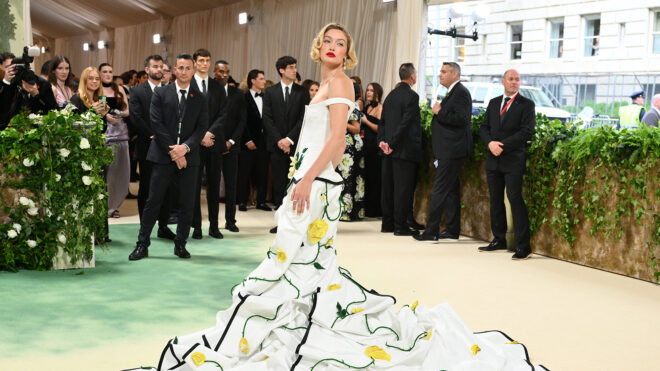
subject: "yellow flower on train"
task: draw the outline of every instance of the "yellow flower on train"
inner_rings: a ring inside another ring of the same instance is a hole
[[[333,246],[334,242],[334,240],[335,239],[331,238],[326,242],[326,246]]]
[[[270,357],[268,355],[264,356],[264,358],[260,361],[264,361],[268,359]]]
[[[363,308],[352,308],[351,312],[353,313],[351,314],[355,314],[363,311],[365,309]]]
[[[476,344],[474,344],[471,348],[471,350],[473,354],[474,355],[475,355],[480,351],[481,351],[480,347]]]
[[[285,262],[286,261],[287,257],[286,253],[282,250],[280,249],[276,249],[277,255],[277,260],[281,263]]]
[[[417,302],[419,301],[415,301],[410,308],[412,311],[416,311],[415,310],[417,307],[419,303]]]
[[[426,340],[430,340],[430,339],[432,335],[432,330],[429,330],[427,333],[427,335],[425,339]]]
[[[249,347],[247,339],[243,337],[243,338],[240,339],[239,346],[240,351],[245,354],[249,353],[250,348]]]
[[[294,156],[291,156],[290,158],[291,160],[290,167],[288,175],[288,178],[292,178],[296,170],[296,166],[297,162]]]
[[[519,342],[517,341],[513,341],[506,343],[507,344],[519,344]]]
[[[201,365],[205,362],[206,358],[204,354],[200,352],[196,352],[191,355],[191,359],[196,367]]]
[[[366,349],[364,353],[369,357],[374,359],[378,359],[382,360],[391,361],[391,356],[381,348],[377,346],[371,346],[367,348]]]
[[[328,225],[326,221],[322,219],[318,219],[312,222],[308,228],[308,235],[311,243],[314,244],[318,243],[325,234],[326,234],[328,229]]]
[[[341,288],[341,285],[339,284],[332,284],[328,286],[327,290],[330,291],[337,290]]]

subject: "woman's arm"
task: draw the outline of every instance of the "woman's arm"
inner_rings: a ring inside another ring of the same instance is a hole
[[[358,134],[360,131],[360,124],[358,121],[354,120],[348,122],[347,129],[351,134]]]
[[[378,132],[378,124],[373,123],[367,119],[366,115],[362,116],[361,122],[368,126],[370,130],[371,130],[376,133]],[[371,110],[371,113],[367,113],[370,115],[380,120],[381,116],[382,109],[382,105],[379,104],[377,107]]]
[[[301,215],[305,209],[309,209],[309,197],[311,190],[311,186],[314,180],[331,160],[334,166],[336,166],[344,153],[346,144],[345,140],[346,124],[349,108],[346,104],[340,103],[338,104],[333,104],[329,106],[330,120],[330,127],[331,131],[330,136],[319,155],[300,181],[294,188],[291,195],[294,211]],[[354,99],[352,82],[347,78],[330,81],[328,88],[328,98],[339,97],[345,98],[351,101]]]

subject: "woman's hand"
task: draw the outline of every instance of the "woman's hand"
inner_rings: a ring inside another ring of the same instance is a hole
[[[295,185],[293,190],[291,194],[291,199],[293,207],[293,211],[300,215],[306,210],[309,210],[310,202],[310,195],[311,191],[312,181],[305,176]]]

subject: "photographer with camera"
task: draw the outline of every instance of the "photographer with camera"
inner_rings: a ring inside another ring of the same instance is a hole
[[[46,80],[36,75],[30,68],[33,58],[30,54],[38,54],[38,48],[31,48],[25,47],[22,58],[17,59],[10,53],[4,53],[0,54],[0,58],[2,58],[2,69],[4,75],[0,84],[0,130],[4,130],[7,126],[12,117],[24,110],[26,110],[31,113],[44,113],[57,107],[50,83]]]

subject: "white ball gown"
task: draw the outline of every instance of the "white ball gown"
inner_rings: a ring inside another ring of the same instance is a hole
[[[290,192],[316,159],[330,135],[329,106],[335,104],[347,104],[351,113],[356,105],[345,98],[333,98],[307,106],[297,149],[290,173],[292,181],[282,205],[276,213],[278,231],[265,259],[249,276],[232,289],[233,303],[228,309],[217,312],[217,326],[170,340],[162,353],[158,370],[222,370],[226,371],[307,370],[449,370],[453,371],[540,370],[546,368],[530,364],[525,347],[497,331],[472,333],[447,303],[430,308],[416,304],[396,310],[394,297],[364,288],[349,272],[338,266],[336,256],[336,230],[341,211],[342,179],[329,162],[313,183],[310,196],[311,205],[309,210],[300,215],[292,211]]]

